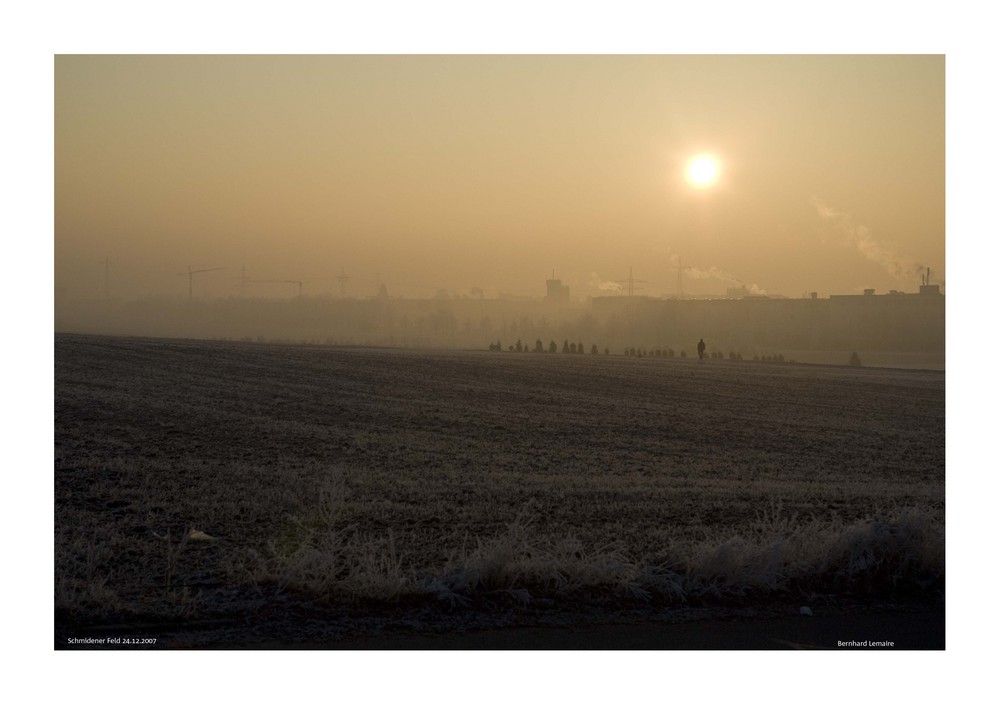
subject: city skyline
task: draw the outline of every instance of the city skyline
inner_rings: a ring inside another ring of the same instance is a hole
[[[259,279],[295,282],[306,296],[348,290],[357,296],[374,295],[383,282],[394,295],[425,297],[435,292],[540,295],[552,269],[577,299],[611,293],[632,267],[652,297],[677,294],[677,266],[684,266],[684,294],[709,294],[744,285],[754,292],[789,296],[861,293],[863,289],[916,291],[928,266],[936,283],[944,283],[944,57],[938,56],[64,56],[55,58],[56,195],[55,285],[72,297],[186,295],[189,269],[227,269],[195,280],[201,296],[238,295],[241,267]],[[691,181],[690,161],[705,153],[714,158],[705,183]]]

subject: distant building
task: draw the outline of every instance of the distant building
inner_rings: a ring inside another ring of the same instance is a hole
[[[934,286],[919,294],[896,292],[878,296],[873,288],[856,295],[834,295],[821,299],[812,291],[807,298],[793,299],[750,295],[700,300],[656,299],[614,296],[594,297],[591,302],[592,312],[614,343],[626,340],[655,346],[678,345],[704,337],[724,349],[761,348],[792,350],[858,350],[912,352],[943,352],[945,343],[945,296]]]
[[[570,304],[569,287],[562,284],[560,279],[551,278],[546,281],[547,294],[546,295],[546,302],[556,304]]]

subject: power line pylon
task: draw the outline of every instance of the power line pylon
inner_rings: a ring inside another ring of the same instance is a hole
[[[683,297],[682,272],[686,269],[693,269],[693,267],[688,266],[686,267],[682,265],[680,258],[678,258],[677,264],[668,266],[669,269],[677,269],[677,297],[681,300]]]
[[[340,292],[342,297],[346,297],[346,282],[351,278],[345,275],[343,266],[340,276],[334,278],[340,283]]]
[[[630,267],[628,279],[623,280],[619,280],[616,282],[620,285],[627,285],[627,295],[630,297],[634,296],[634,292],[637,290],[641,291],[643,287],[635,287],[636,283],[642,284],[649,283],[645,280],[641,280],[633,278],[632,268]]]

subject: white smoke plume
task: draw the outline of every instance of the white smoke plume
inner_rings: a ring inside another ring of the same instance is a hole
[[[867,226],[856,224],[850,214],[838,211],[826,204],[817,197],[813,197],[810,202],[823,224],[821,230],[824,238],[855,250],[868,260],[877,264],[886,272],[899,281],[911,282],[926,268],[922,265],[902,256],[896,252],[889,246],[875,240]]]
[[[707,269],[702,269],[695,267],[689,267],[685,266],[683,277],[691,279],[714,279],[730,285],[745,287],[748,293],[760,295],[765,295],[766,291],[754,283],[748,285],[744,280],[720,269],[714,266]]]
[[[590,286],[604,292],[621,293],[622,287],[620,283],[614,281],[602,280],[596,273],[592,272],[590,275]]]

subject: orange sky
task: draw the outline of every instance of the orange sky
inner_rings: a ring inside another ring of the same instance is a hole
[[[306,296],[339,291],[338,274],[348,274],[347,293],[367,297],[383,281],[392,295],[429,296],[441,288],[460,295],[480,286],[489,297],[500,292],[540,296],[553,268],[577,297],[607,293],[632,270],[650,296],[675,294],[677,258],[686,266],[685,293],[720,293],[740,282],[771,294],[855,293],[864,288],[917,290],[920,267],[931,267],[934,283],[945,280],[945,60],[940,56],[60,56],[55,59],[55,286],[80,299],[103,296],[105,258],[110,261],[112,295],[187,295],[186,268],[228,268],[196,278],[196,296],[237,295],[241,269],[257,279],[302,280]],[[714,186],[696,190],[684,178],[685,161],[703,151],[718,156],[721,172]],[[258,284],[253,293],[290,296],[292,287]]]

